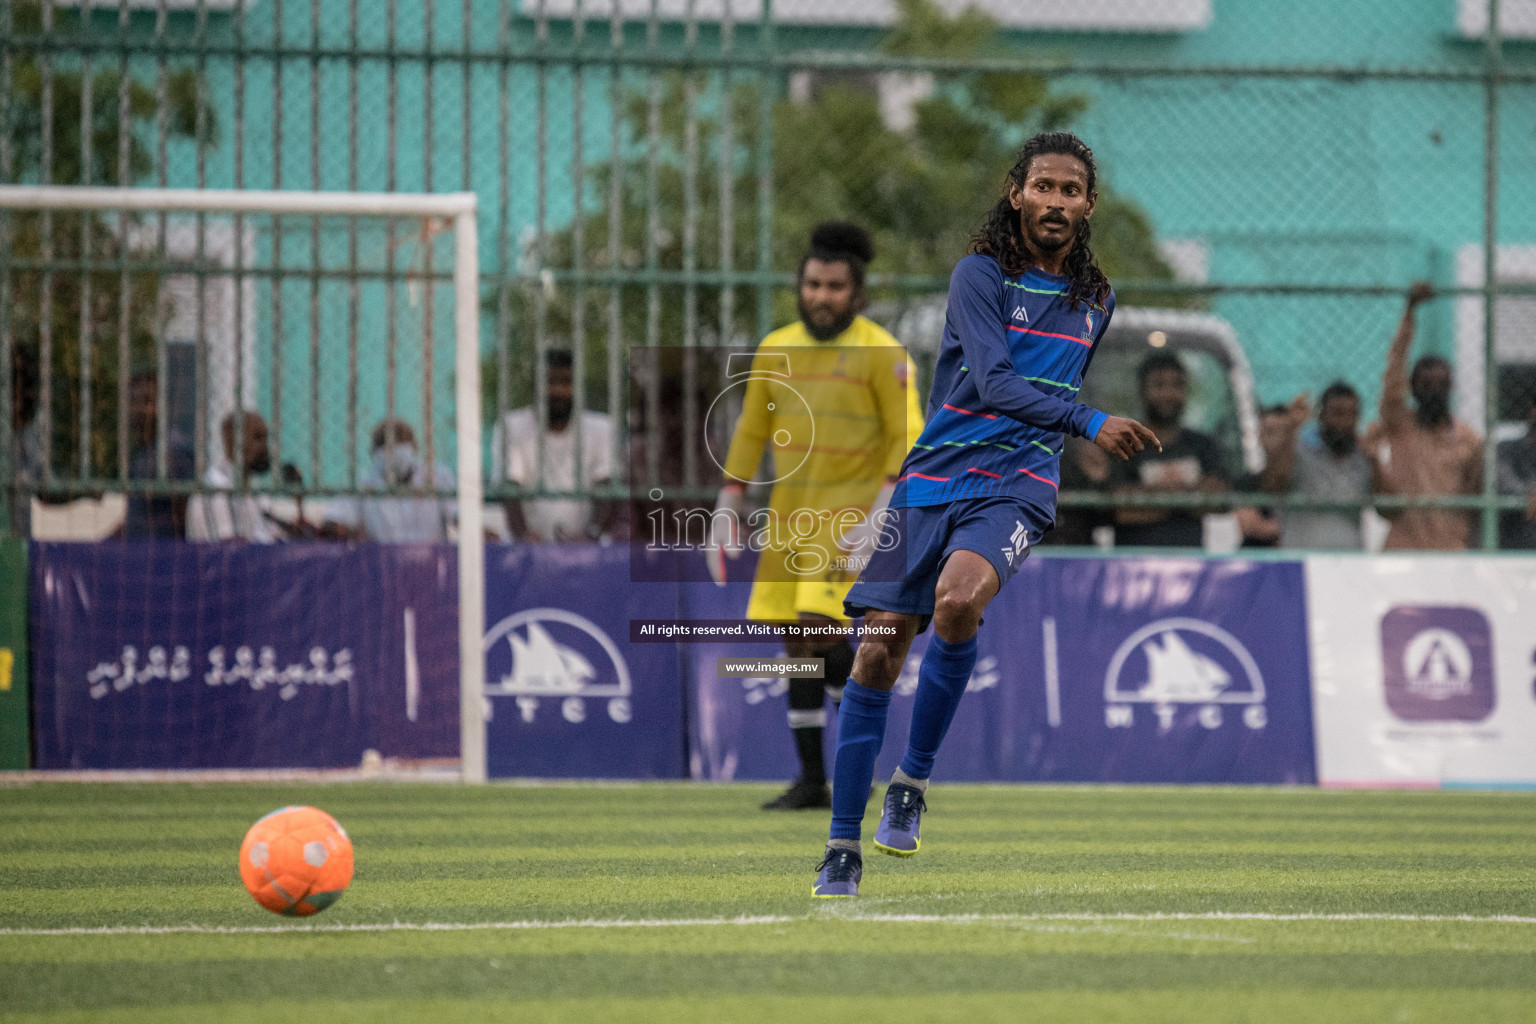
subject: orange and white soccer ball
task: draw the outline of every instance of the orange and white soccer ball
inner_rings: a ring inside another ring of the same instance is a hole
[[[239,867],[242,881],[255,900],[269,911],[289,916],[310,916],[333,904],[347,889],[353,874],[353,850],[349,837],[337,821],[325,812],[310,806],[288,806],[267,814],[250,828],[240,848]]]

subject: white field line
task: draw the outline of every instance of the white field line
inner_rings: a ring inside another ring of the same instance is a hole
[[[0,937],[155,935],[180,934],[238,935],[307,932],[332,932],[341,933],[501,931],[567,929],[679,928],[769,925],[809,922],[973,924],[982,923],[1080,922],[1101,923],[1126,922],[1378,922],[1536,925],[1536,917],[1508,915],[1434,915],[1361,913],[1167,912],[1163,913],[1119,913],[965,914],[943,915],[907,914],[836,914],[796,916],[779,915],[664,919],[581,919],[486,922],[388,922],[333,925],[213,926],[198,925],[73,927],[59,928],[0,928]]]

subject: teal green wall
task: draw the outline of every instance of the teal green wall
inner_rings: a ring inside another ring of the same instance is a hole
[[[1203,241],[1213,282],[1399,286],[1424,275],[1453,284],[1456,250],[1483,239],[1483,91],[1480,84],[1325,77],[1090,77],[1062,78],[1057,86],[1089,95],[1092,106],[1074,127],[1093,144],[1109,182],[1148,210],[1160,237]],[[1064,58],[1086,65],[1476,69],[1483,58],[1482,43],[1455,35],[1456,0],[1213,0],[1213,20],[1206,30],[1168,34],[1012,33],[1024,68]],[[473,63],[466,89],[462,63],[443,61],[433,73],[430,136],[427,130],[427,73],[418,62],[397,65],[398,157],[393,184],[399,190],[471,188],[481,195],[481,267],[502,266],[498,243],[504,226],[513,251],[537,218],[537,75],[527,66],[509,71],[508,207],[502,212],[498,132],[501,72],[494,63]],[[1233,322],[1251,357],[1261,398],[1269,403],[1344,376],[1374,400],[1381,363],[1400,305],[1398,298],[1229,295],[1216,299],[1212,309]],[[250,60],[244,76],[242,182],[246,187],[351,188],[347,155],[348,61],[321,61],[320,179],[310,173],[310,62],[286,61],[279,109],[270,61]],[[1502,90],[1499,234],[1504,243],[1536,242],[1536,86]],[[570,169],[574,123],[570,72],[556,69],[547,76],[547,224],[558,230],[575,210]],[[356,188],[383,189],[390,183],[385,112],[389,64],[383,59],[357,60],[361,115]],[[209,186],[235,184],[235,75],[232,60],[219,55],[207,63],[221,126],[206,169]],[[364,459],[365,439],[343,437],[338,372],[344,375],[344,329],[327,326],[321,378],[333,409],[321,418],[328,473],[334,474],[348,443]],[[308,400],[308,284],[293,283],[284,292],[286,345],[299,356],[283,368],[284,392]],[[360,434],[383,412],[382,301],[364,306]],[[589,165],[608,155],[607,70],[599,65],[589,72],[582,142]],[[818,49],[868,45],[875,33],[782,28],[780,46]],[[1442,352],[1452,349],[1452,309],[1439,302],[1423,318],[1422,345]],[[451,394],[451,309],[442,291],[435,391]],[[436,3],[433,44],[456,48],[464,43],[460,4]],[[349,41],[346,0],[321,0],[321,41],[342,46]],[[422,3],[401,0],[397,44],[416,48],[426,42]],[[474,3],[469,39],[481,49],[498,39],[498,3]],[[270,4],[249,7],[245,42],[256,49],[276,40]],[[309,3],[284,4],[283,42],[302,45],[310,39]],[[365,3],[358,37],[365,50],[387,44],[382,5]],[[285,452],[308,454],[310,417],[287,415],[281,436]],[[180,143],[171,150],[170,185],[195,184],[194,150]],[[1504,49],[1509,67],[1536,68],[1536,44],[1515,41]],[[258,297],[259,349],[271,346],[271,296],[265,286]],[[220,46],[235,41],[231,15],[212,17],[209,39]],[[443,456],[452,458],[450,409],[441,405],[435,418]],[[510,29],[520,46],[532,42],[532,21],[521,17]],[[419,418],[419,395],[402,393],[401,412]],[[328,300],[327,324],[340,324],[345,300]],[[595,49],[607,47],[606,24],[588,29]],[[191,16],[175,15],[172,34],[191,34]],[[643,26],[633,25],[625,45],[643,49]],[[262,358],[260,392],[270,394],[271,364]],[[272,147],[274,120],[282,127],[281,153]],[[552,38],[568,39],[569,25],[555,23]],[[741,27],[738,45],[751,46],[751,28]],[[713,46],[714,29],[704,26],[701,45]],[[134,66],[152,75],[153,61],[140,58]],[[153,19],[139,16],[136,30],[149,31]],[[680,30],[669,25],[664,40],[675,44]],[[468,168],[463,159],[465,130],[470,136]],[[488,321],[481,342],[494,344]]]
[[[1149,211],[1161,238],[1200,239],[1207,247],[1211,280],[1230,284],[1403,285],[1419,276],[1454,285],[1456,251],[1483,241],[1484,95],[1481,83],[1281,77],[1203,78],[1068,79],[1061,84],[1092,96],[1092,107],[1076,127],[1092,143],[1110,181]],[[1161,37],[1075,35],[1046,41],[1019,38],[1024,51],[1092,63],[1126,62],[1183,66],[1273,66],[1477,69],[1483,57],[1483,44],[1455,34],[1455,0],[1296,0],[1282,4],[1217,0],[1208,30]],[[1384,353],[1402,307],[1398,297],[1224,296],[1212,308],[1232,322],[1251,357],[1262,401],[1273,402],[1344,376],[1374,403]],[[1521,244],[1536,242],[1536,90],[1525,86],[1501,89],[1499,242]],[[1449,303],[1435,303],[1420,321],[1420,346],[1451,353],[1453,313]],[[1507,68],[1536,68],[1536,45],[1517,41],[1503,48]]]

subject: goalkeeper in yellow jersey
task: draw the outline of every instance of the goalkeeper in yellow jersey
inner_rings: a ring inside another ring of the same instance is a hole
[[[796,622],[813,629],[849,625],[842,602],[875,542],[878,516],[888,501],[903,460],[923,428],[912,361],[892,335],[859,314],[866,303],[865,272],[874,254],[869,234],[851,223],[829,222],[815,227],[798,275],[799,321],[767,335],[754,353],[712,523],[708,562],[715,582],[724,586],[730,562],[747,544],[760,553],[746,616],[757,621]],[[823,755],[824,698],[839,701],[853,663],[853,648],[845,635],[788,638],[789,658],[824,658],[824,677],[788,679],[788,717],[800,763],[798,780],[763,809],[825,808],[831,806]],[[757,478],[766,448],[770,454],[772,488],[768,508],[741,520],[745,484]]]

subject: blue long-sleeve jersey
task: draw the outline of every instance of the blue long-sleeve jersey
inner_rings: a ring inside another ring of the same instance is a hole
[[[1009,279],[992,257],[972,254],[958,262],[951,279],[943,340],[936,364],[926,426],[904,462],[891,506],[906,507],[941,504],[962,498],[1013,495],[1054,516],[1065,433],[1094,439],[1108,415],[1076,401],[1083,377],[1115,307],[1113,293],[1102,305],[1081,301],[1075,308],[1067,302],[1068,278],[1033,270]]]

